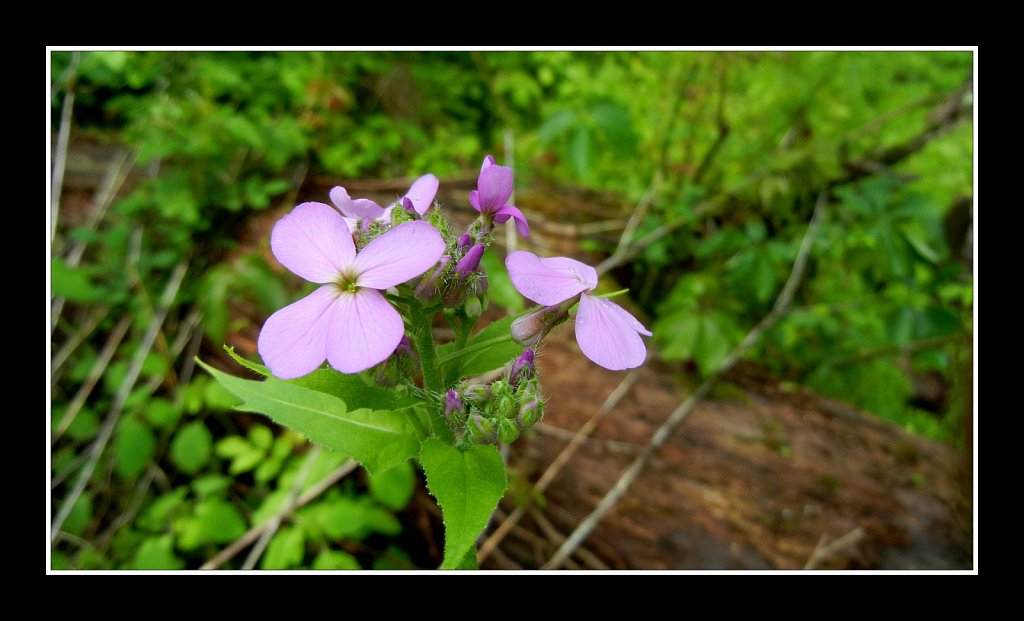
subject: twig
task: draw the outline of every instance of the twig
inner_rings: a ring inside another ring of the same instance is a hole
[[[67,84],[62,105],[61,116],[58,132],[51,184],[51,245],[55,238],[59,213],[59,207],[64,177],[75,94],[74,81],[81,54],[76,51],[72,57]]]
[[[92,309],[89,315],[76,331],[54,355],[51,364],[51,390],[55,390],[63,366],[74,352],[111,311],[109,306],[99,306]]]
[[[803,277],[810,250],[819,229],[828,196],[828,189],[821,191],[789,277],[773,308],[745,337],[728,355],[717,369],[686,399],[671,414],[667,420],[656,430],[644,451],[637,457],[603,498],[593,512],[586,517],[542,569],[552,569],[560,567],[593,531],[611,509],[626,493],[656,453],[679,424],[685,419],[698,403],[710,390],[719,377],[733,367],[741,356],[759,340],[762,334],[780,318],[790,303]]]
[[[159,308],[144,336],[114,399],[113,403],[96,439],[89,448],[89,459],[79,474],[75,485],[61,507],[53,521],[51,528],[51,541],[55,540],[60,529],[78,498],[84,491],[99,459],[111,437],[126,400],[139,375],[143,363],[151,348],[182,283],[188,267],[187,262],[181,262],[174,269],[161,297]]]
[[[322,445],[314,445],[307,455],[305,460],[280,510],[271,518],[263,532],[242,564],[241,570],[249,570],[253,569],[272,538],[279,528],[285,513],[291,508],[312,470],[313,465],[322,452]]]
[[[657,188],[660,187],[662,180],[662,174],[660,168],[652,178],[647,188],[627,222],[626,226],[620,236],[619,242],[612,256],[622,253],[626,251],[631,241],[636,229],[642,221],[652,201]]]
[[[105,371],[131,324],[131,315],[125,315],[116,326],[109,336],[105,345],[90,370],[85,381],[81,386],[53,432],[51,444],[59,440],[74,420]]]
[[[597,438],[585,437],[579,439],[580,444],[597,444],[616,452],[631,455],[636,455],[642,450],[641,446],[618,440],[607,438]],[[573,442],[579,432],[541,422],[536,424],[533,428],[540,435],[551,437],[567,442]]]
[[[823,535],[808,560],[802,568],[806,570],[811,570],[816,569],[819,564],[829,557],[845,549],[857,545],[865,536],[865,532],[862,527],[858,526],[841,537],[830,543],[826,543],[828,539],[827,535]]]
[[[638,373],[634,370],[627,375],[606,399],[602,405],[574,435],[568,444],[548,467],[535,485],[535,489],[542,494],[565,465],[608,413],[612,411],[637,381]],[[519,505],[499,526],[481,546],[478,552],[478,564],[495,551],[500,543],[525,515],[525,505]]]
[[[283,513],[283,517],[287,517],[291,512],[308,504],[354,470],[359,465],[353,460],[349,460],[337,468],[330,474],[298,497],[293,504]],[[269,520],[252,528],[237,540],[225,548],[213,558],[199,568],[202,570],[213,570],[217,569],[247,547],[255,542],[269,525]]]
[[[547,518],[544,514],[535,507],[530,506],[529,512],[532,517],[551,542],[557,545],[565,542],[565,537]],[[585,563],[596,569],[607,570],[611,568],[590,551],[581,547],[573,552]]]

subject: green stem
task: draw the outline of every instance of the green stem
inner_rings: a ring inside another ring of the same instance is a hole
[[[456,350],[462,350],[465,346],[470,334],[475,326],[478,318],[464,318],[461,322],[457,332],[456,345]]]
[[[419,355],[424,384],[424,389],[439,394],[443,391],[444,381],[438,363],[431,327],[431,319],[434,313],[424,309],[416,303],[411,303],[410,308],[410,320],[415,347]]]

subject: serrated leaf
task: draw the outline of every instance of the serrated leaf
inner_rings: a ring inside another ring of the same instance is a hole
[[[445,530],[444,561],[441,568],[452,569],[457,568],[469,551],[475,548],[475,542],[503,495],[507,485],[505,466],[496,447],[489,445],[477,445],[465,451],[461,451],[434,438],[430,438],[422,443],[420,460],[427,477],[428,487],[437,500],[443,511]]]
[[[119,432],[115,449],[116,459],[115,470],[121,477],[129,479],[139,475],[152,458],[156,447],[156,438],[148,426],[136,421],[129,420],[122,424]]]
[[[349,411],[344,401],[331,395],[270,377],[260,382],[246,380],[228,375],[199,362],[222,385],[243,401],[235,409],[264,414],[279,423],[297,431],[328,448],[351,456],[371,471],[381,470],[398,464],[415,455],[417,450],[417,436],[408,414],[394,411],[373,411],[365,408]]]

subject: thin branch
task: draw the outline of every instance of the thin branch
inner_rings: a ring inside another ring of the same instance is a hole
[[[89,448],[89,460],[80,472],[75,485],[64,501],[51,526],[51,541],[55,541],[56,537],[78,498],[83,493],[96,466],[105,448],[111,437],[124,405],[141,371],[142,365],[151,348],[182,283],[188,267],[187,262],[181,262],[174,269],[161,297],[159,308],[144,336],[115,397],[111,408],[96,439]]]
[[[656,430],[644,451],[637,457],[603,498],[593,512],[586,517],[542,569],[554,569],[560,567],[594,530],[607,514],[627,492],[660,448],[723,374],[732,368],[744,353],[757,343],[763,333],[771,327],[785,312],[803,278],[809,253],[820,226],[827,201],[828,189],[820,192],[812,217],[805,233],[796,259],[789,277],[773,308],[726,357],[717,370],[713,373],[687,398],[671,414],[667,420]]]
[[[86,379],[79,389],[62,417],[53,433],[51,443],[58,441],[73,422],[94,388],[101,378],[130,327],[132,318],[130,315],[125,315],[110,334],[102,350],[90,369]]]
[[[86,319],[53,356],[51,364],[51,390],[55,389],[59,380],[61,370],[63,366],[74,352],[109,313],[111,309],[107,306],[99,306],[93,308]]]
[[[808,560],[802,568],[806,570],[812,570],[817,568],[820,563],[829,557],[846,549],[855,546],[864,538],[866,534],[863,528],[859,526],[829,544],[827,535],[823,535]]]
[[[349,460],[336,469],[332,473],[310,488],[296,499],[294,503],[283,512],[283,517],[287,517],[293,511],[306,505],[314,500],[355,469],[359,464],[353,460]],[[237,540],[225,548],[213,558],[199,568],[203,570],[213,570],[217,569],[247,547],[257,541],[266,528],[268,528],[270,521],[268,520],[252,528]]]
[[[309,476],[315,462],[322,452],[322,445],[314,445],[313,449],[310,450],[280,510],[271,518],[263,532],[242,564],[241,570],[249,570],[253,569],[274,535],[278,530],[286,513],[293,506],[298,495]]]
[[[54,158],[51,185],[51,203],[50,207],[51,225],[51,245],[55,238],[59,214],[59,207],[66,163],[75,94],[74,82],[77,69],[81,56],[80,52],[75,52],[72,57],[67,84],[65,90]]]
[[[612,411],[637,381],[638,373],[634,369],[619,384],[606,399],[602,405],[573,436],[569,443],[551,463],[534,486],[538,493],[543,493],[565,465],[608,413]],[[519,505],[499,526],[481,546],[478,552],[478,563],[480,563],[496,550],[499,544],[525,515],[526,505]]]

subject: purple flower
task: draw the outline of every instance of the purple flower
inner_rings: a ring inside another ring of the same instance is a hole
[[[509,381],[511,385],[516,386],[521,378],[520,375],[522,375],[522,379],[527,379],[532,376],[534,369],[534,365],[535,355],[533,349],[526,348],[513,364],[512,368],[509,375]]]
[[[456,266],[456,273],[459,277],[464,279],[477,270],[484,252],[485,248],[483,244],[476,244],[460,259]]]
[[[375,220],[389,220],[394,205],[384,208],[374,201],[367,199],[351,199],[347,191],[342,186],[335,186],[329,193],[330,199],[342,214],[350,230],[356,231],[357,223],[361,220],[368,222]],[[415,212],[420,216],[424,215],[433,203],[439,184],[437,177],[432,174],[422,176],[415,181],[405,195],[395,203]]]
[[[608,300],[590,295],[590,291],[597,287],[598,277],[594,268],[573,259],[563,257],[541,258],[527,251],[516,251],[509,254],[506,260],[506,266],[515,288],[528,299],[545,306],[557,305],[576,296],[580,296],[579,307],[576,316],[576,338],[582,352],[595,363],[611,370],[623,370],[640,366],[646,358],[646,349],[640,335],[653,335],[637,319],[618,305]]]
[[[524,237],[529,237],[529,227],[525,217],[519,209],[507,203],[513,192],[514,182],[512,170],[508,167],[496,165],[493,157],[489,155],[484,159],[478,179],[477,190],[470,191],[469,200],[474,209],[484,215],[491,216],[494,222],[503,223],[510,218],[514,218],[516,227],[520,235]]]
[[[357,373],[380,363],[396,350],[404,334],[403,319],[379,291],[405,282],[419,275],[436,263],[444,251],[445,245],[438,231],[426,222],[408,222],[395,227],[374,240],[357,253],[348,227],[336,210],[324,203],[308,202],[300,205],[276,223],[271,235],[271,248],[278,261],[298,276],[322,286],[304,298],[274,313],[264,324],[258,339],[259,353],[275,376],[286,379],[301,377],[315,370],[326,358],[332,367],[344,373]]]

